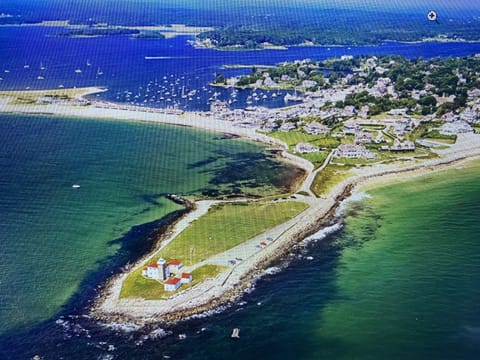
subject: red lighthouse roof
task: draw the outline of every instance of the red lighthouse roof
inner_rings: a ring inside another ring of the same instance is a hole
[[[178,279],[180,278],[172,277],[165,281],[165,284],[171,285],[175,285],[182,280]]]
[[[167,265],[172,265],[177,266],[182,264],[181,261],[177,260],[173,259],[175,260],[171,260],[167,262]]]

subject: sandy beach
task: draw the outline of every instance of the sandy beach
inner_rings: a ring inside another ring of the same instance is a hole
[[[289,252],[293,245],[299,242],[328,224],[341,202],[353,194],[375,184],[406,179],[450,168],[461,166],[463,162],[480,157],[480,135],[474,134],[459,135],[456,144],[442,150],[437,150],[438,158],[421,161],[414,159],[397,164],[382,164],[356,168],[350,177],[335,186],[326,197],[316,198],[310,190],[315,174],[312,163],[286,152],[288,146],[281,141],[256,132],[255,129],[238,127],[227,121],[217,120],[200,113],[186,113],[179,115],[96,107],[94,103],[88,106],[71,106],[59,104],[35,105],[11,105],[11,96],[0,93],[0,112],[19,114],[43,114],[70,117],[95,118],[130,121],[151,122],[192,127],[204,130],[234,134],[247,139],[283,148],[283,156],[285,160],[307,171],[307,175],[297,190],[307,192],[311,196],[299,196],[297,200],[307,202],[310,206],[296,217],[261,234],[261,238],[273,238],[271,244],[263,249],[253,252],[243,249],[247,255],[242,261],[213,279],[209,279],[187,290],[178,293],[166,300],[120,299],[119,295],[123,280],[129,275],[128,271],[118,274],[107,283],[91,310],[93,317],[107,321],[134,321],[140,323],[178,321],[191,315],[198,314],[235,300],[251,285],[253,279],[271,263]],[[215,201],[196,202],[196,208],[177,222],[159,246],[164,246],[193,221],[206,212]],[[135,269],[160,249],[156,248],[133,265],[130,269]],[[258,242],[258,237],[228,251],[234,254],[242,249],[239,247]],[[90,88],[80,95],[94,94],[104,89]]]

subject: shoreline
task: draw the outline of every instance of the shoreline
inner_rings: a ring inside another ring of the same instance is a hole
[[[454,169],[474,159],[480,158],[480,147],[473,156],[450,157],[434,161],[427,165],[419,164],[402,169],[391,169],[369,174],[362,174],[346,180],[336,186],[328,196],[327,206],[312,206],[303,213],[302,219],[303,223],[297,223],[288,228],[283,234],[284,239],[276,239],[275,243],[266,248],[261,252],[254,255],[246,268],[242,269],[235,268],[221,278],[210,281],[207,287],[200,288],[201,284],[197,285],[197,291],[205,295],[207,290],[212,293],[199,300],[196,296],[197,303],[193,304],[191,299],[186,302],[186,306],[181,306],[182,300],[178,299],[186,294],[181,293],[166,301],[130,299],[114,299],[108,289],[112,287],[113,283],[121,281],[121,277],[113,279],[95,301],[90,314],[96,319],[103,322],[133,322],[144,326],[152,324],[173,325],[179,322],[187,320],[192,316],[199,315],[236,302],[245,292],[253,286],[255,279],[274,263],[284,259],[291,251],[293,247],[309,236],[331,225],[338,209],[343,203],[366,187],[379,182],[386,183],[393,183],[437,172]],[[167,312],[164,308],[159,302],[169,302]]]
[[[450,168],[454,168],[466,161],[480,157],[480,143],[477,135],[460,135],[456,144],[447,149],[438,151],[440,158],[419,162],[414,160],[409,164],[379,164],[355,170],[355,175],[337,184],[326,197],[305,196],[302,200],[311,206],[303,212],[290,220],[265,232],[263,236],[271,236],[276,240],[263,250],[252,255],[228,271],[164,300],[120,299],[119,294],[123,281],[130,272],[138,267],[141,262],[158,251],[165,241],[165,236],[171,239],[197,217],[201,215],[200,208],[206,212],[213,200],[200,201],[192,205],[193,211],[186,211],[185,215],[168,227],[173,230],[160,234],[156,247],[136,261],[127,272],[118,273],[104,283],[101,290],[89,312],[96,320],[120,322],[128,321],[143,324],[158,323],[171,324],[236,301],[251,285],[255,278],[272,263],[281,259],[290,252],[293,246],[324,227],[329,225],[341,203],[369,184],[379,180],[392,182]],[[90,106],[44,105],[10,105],[8,95],[6,99],[0,97],[0,113],[57,115],[61,116],[161,123],[180,126],[187,126],[204,130],[233,134],[249,140],[261,142],[270,145],[274,144],[282,148],[282,159],[305,170],[307,174],[297,189],[309,189],[312,181],[313,163],[286,152],[288,147],[281,141],[256,132],[255,129],[236,127],[230,122],[211,118],[199,113],[187,113],[180,115],[156,113]],[[87,88],[80,98],[105,90],[99,88]]]

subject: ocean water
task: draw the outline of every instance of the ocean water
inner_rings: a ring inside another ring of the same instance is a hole
[[[2,260],[0,264],[0,333],[30,326],[59,313],[75,293],[77,306],[86,296],[89,287],[95,286],[117,266],[146,251],[153,244],[148,235],[160,224],[156,221],[181,208],[164,197],[167,192],[199,197],[205,191],[226,189],[227,194],[232,188],[255,191],[254,186],[262,187],[262,191],[274,193],[279,191],[271,182],[281,186],[277,179],[278,171],[291,174],[291,169],[263,155],[259,145],[233,139],[225,139],[216,134],[177,127],[96,120],[66,119],[55,117],[30,117],[1,115],[0,120],[0,228]],[[226,184],[216,178],[224,172],[232,173],[236,163],[246,171],[242,174],[231,174]],[[257,174],[249,170],[251,166],[261,170]],[[78,189],[71,188],[73,184],[81,185]],[[282,181],[289,181],[287,175]]]
[[[235,64],[252,65],[273,65],[281,62],[302,59],[322,60],[343,55],[388,54],[402,55],[410,58],[419,57],[427,58],[466,55],[480,53],[480,43],[429,43],[413,44],[385,43],[378,46],[306,47],[294,47],[288,50],[242,51],[218,51],[210,49],[196,49],[187,43],[192,37],[182,36],[164,40],[136,39],[121,36],[90,38],[71,38],[54,36],[66,30],[58,27],[0,27],[0,79],[0,90],[13,89],[17,90],[55,88],[61,85],[67,87],[104,86],[108,88],[107,92],[98,95],[98,99],[162,108],[175,106],[187,110],[208,110],[210,101],[217,99],[227,101],[232,99],[232,90],[208,86],[218,72],[228,76],[250,73],[251,69],[222,69],[223,65]],[[273,107],[284,106],[284,91],[274,98],[272,92],[257,91],[257,100],[251,99],[252,103],[246,104],[253,90],[239,90],[235,101],[230,104],[232,108],[240,108],[250,105]],[[156,59],[147,60],[148,56]],[[40,75],[44,80],[37,80]]]
[[[37,353],[49,358],[104,358],[155,359],[165,356],[196,359],[294,358],[303,359],[333,358],[358,359],[399,358],[475,359],[480,351],[480,327],[478,278],[480,249],[477,241],[480,191],[478,180],[480,165],[371,191],[372,198],[350,205],[342,232],[311,245],[300,256],[292,257],[287,270],[260,279],[254,292],[245,296],[244,302],[209,318],[192,320],[168,330],[166,338],[152,340],[150,330],[126,332],[96,324],[84,317],[84,309],[104,279],[152,245],[151,232],[178,207],[164,199],[165,192],[198,195],[250,185],[282,187],[275,174],[289,172],[266,157],[259,146],[208,133],[157,125],[95,120],[9,116],[0,116],[0,359],[29,358]],[[480,44],[383,44],[376,47],[294,48],[287,51],[258,51],[224,52],[193,48],[186,44],[187,36],[162,41],[132,40],[123,37],[84,39],[51,37],[59,28],[4,27],[0,29],[0,55],[2,59],[0,89],[50,88],[59,86],[107,86],[110,90],[99,97],[112,101],[129,102],[138,95],[144,105],[163,107],[169,104],[145,96],[161,83],[175,93],[179,106],[188,110],[208,110],[208,98],[229,99],[230,91],[207,86],[223,64],[270,64],[302,58],[322,59],[347,54],[399,54],[409,57],[460,56],[480,52]],[[233,327],[241,328],[241,339],[235,342],[228,338]],[[264,106],[283,105],[282,97],[266,99]],[[250,91],[239,92],[237,106],[244,106]],[[181,94],[197,90],[191,101],[181,98]],[[145,60],[145,56],[159,56],[159,60]],[[179,340],[177,335],[185,333],[188,339]],[[72,184],[82,185],[74,191]]]
[[[21,335],[4,337],[1,348],[8,359],[15,353],[27,357],[39,352],[47,358],[103,358],[156,359],[168,357],[186,359],[245,359],[261,357],[265,359],[384,359],[426,359],[476,359],[480,350],[480,314],[478,307],[480,292],[477,279],[480,275],[480,244],[479,240],[480,186],[478,179],[480,165],[478,161],[469,167],[435,174],[370,190],[363,200],[349,204],[345,210],[343,229],[325,239],[311,242],[292,257],[277,264],[284,270],[272,275],[266,275],[257,281],[255,291],[245,295],[237,304],[209,317],[194,319],[161,332],[154,327],[141,332],[101,326],[79,316],[66,316],[56,323],[51,322]],[[232,340],[229,335],[234,327],[240,327],[240,339]],[[28,350],[18,350],[26,343],[32,344]],[[186,334],[186,339],[179,339],[179,334]]]

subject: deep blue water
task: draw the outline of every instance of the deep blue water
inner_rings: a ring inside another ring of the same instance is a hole
[[[98,97],[112,101],[129,102],[147,106],[168,107],[177,103],[179,108],[190,110],[205,110],[209,108],[208,99],[229,100],[232,91],[208,86],[218,72],[228,76],[240,73],[249,73],[250,69],[238,70],[221,69],[222,64],[271,65],[286,61],[309,58],[319,60],[345,55],[384,54],[394,54],[412,57],[464,56],[480,52],[480,43],[428,43],[414,44],[386,43],[379,46],[339,47],[293,47],[288,50],[240,51],[228,52],[209,49],[196,49],[186,43],[192,38],[181,36],[167,40],[133,39],[126,37],[72,38],[52,36],[66,30],[60,28],[28,27],[1,27],[0,32],[0,57],[2,61],[0,68],[0,89],[26,89],[57,88],[60,84],[66,87],[105,86],[110,90]],[[271,97],[269,92],[265,92],[267,100],[261,99],[253,105],[274,106],[284,106],[283,96]],[[244,107],[251,90],[239,91],[234,107]],[[160,57],[156,60],[146,60],[145,57]],[[45,79],[38,80],[38,75]],[[81,74],[74,71],[81,70]],[[195,95],[190,92],[196,90]]]

